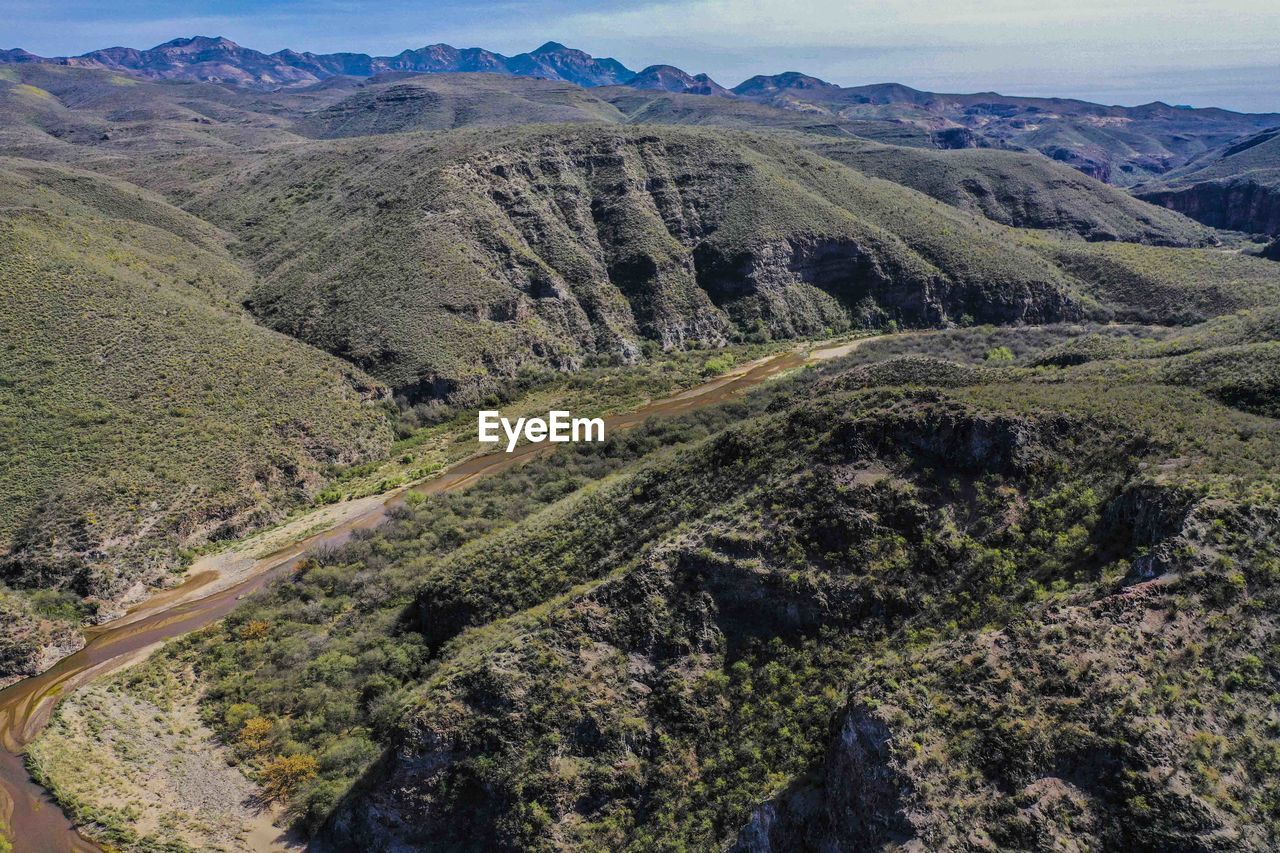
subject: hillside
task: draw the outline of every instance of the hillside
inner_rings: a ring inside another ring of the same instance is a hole
[[[217,38],[51,59],[0,52],[0,688],[39,671],[0,701],[0,819],[0,837],[75,824],[109,850],[254,849],[288,822],[317,850],[1122,851],[1262,851],[1280,848],[1280,619],[1280,263],[1222,225],[1267,234],[1278,116],[977,94],[944,96],[895,85],[844,88],[798,72],[754,77],[731,90],[667,64],[634,71],[553,42],[516,57],[438,44],[392,56],[253,51]],[[476,409],[521,416],[561,409],[609,420],[607,440],[477,457]],[[182,578],[125,622],[85,631]],[[22,767],[67,810],[58,818]]]
[[[0,469],[0,583],[12,589],[63,591],[44,601],[61,616],[105,618],[144,594],[146,585],[169,583],[184,566],[178,550],[237,535],[305,500],[323,483],[323,468],[380,456],[390,444],[390,426],[378,400],[386,391],[351,366],[255,324],[238,305],[253,283],[225,249],[226,235],[139,188],[86,173],[18,159],[0,159],[0,185],[7,203],[0,215],[0,270],[5,296],[0,332],[6,354],[0,373],[0,422],[4,423],[4,462]],[[0,663],[0,679],[30,671],[39,647]]]
[[[315,380],[244,378],[273,404],[242,406],[222,396],[221,356],[202,361],[214,390],[164,407],[219,426],[164,460],[169,476],[148,470],[150,449],[122,440],[109,464],[138,489],[76,485],[108,458],[90,428],[77,431],[76,470],[60,469],[33,435],[19,439],[6,506],[10,586],[71,587],[72,613],[108,613],[176,566],[177,549],[258,525],[319,488],[324,465],[378,456],[388,440],[382,420],[342,434],[327,425],[348,422],[343,407],[379,393],[367,370],[408,403],[474,402],[529,369],[641,362],[659,351],[830,333],[852,328],[978,322],[1037,322],[1085,317],[1188,323],[1276,298],[1272,264],[1219,252],[1193,255],[1032,239],[987,221],[1152,243],[1200,243],[1206,233],[1030,156],[998,151],[926,151],[831,139],[857,128],[806,126],[797,112],[735,99],[607,87],[588,91],[562,82],[481,74],[388,75],[264,93],[199,82],[143,81],[100,69],[32,63],[7,67],[0,82],[0,138],[11,152],[57,165],[20,164],[11,196],[46,196],[50,216],[37,220],[21,201],[10,210],[22,245],[56,241],[73,278],[105,264],[130,263],[135,273],[111,270],[119,288],[150,264],[152,286],[115,294],[131,308],[127,338],[161,334],[171,298],[211,337],[202,346],[228,355],[255,346],[285,354],[245,356],[241,373],[290,357]],[[25,637],[21,668],[71,635],[17,600]],[[307,426],[265,449],[261,423],[297,393]],[[212,477],[196,465],[209,454],[205,440],[234,460],[271,457],[262,477],[229,460]],[[242,303],[264,324],[344,359],[334,363],[248,322]],[[10,335],[43,322],[49,304],[13,312]],[[191,277],[220,282],[208,305],[191,305]],[[68,441],[54,424],[89,417],[63,412],[39,430],[55,444]],[[137,419],[159,402],[132,397],[122,404]],[[143,422],[118,419],[102,430],[126,437]],[[142,247],[170,260],[133,260],[120,246]],[[58,353],[59,374],[75,378],[74,354]],[[218,328],[241,328],[233,346],[214,343]],[[130,510],[143,492],[157,495],[153,511]],[[168,497],[178,481],[202,484],[183,498]],[[44,270],[14,270],[14,281],[39,280]],[[649,121],[704,127],[623,127]],[[730,132],[725,127],[768,127],[769,134]],[[306,139],[373,133],[347,142]],[[867,174],[913,184],[933,198]],[[406,132],[463,129],[446,136]],[[166,349],[149,366],[173,360]]]
[[[232,175],[196,159],[190,167],[201,177],[174,190],[186,208],[241,234],[263,280],[250,296],[251,310],[272,327],[352,361],[412,400],[441,395],[467,401],[528,363],[566,370],[594,358],[635,361],[649,340],[663,349],[721,345],[724,341],[823,335],[848,329],[978,322],[1033,323],[1093,316],[1183,323],[1256,304],[1276,295],[1275,267],[1262,260],[1213,251],[1192,257],[1173,250],[1130,251],[1123,244],[1090,253],[1040,232],[1014,231],[899,185],[867,176],[777,136],[653,127],[631,129],[587,126],[574,130],[535,128],[434,137],[403,135],[273,150]],[[1094,221],[1132,230],[1122,236],[1159,242],[1206,236],[1201,228],[1134,202],[1098,208]],[[1216,274],[1252,284],[1229,299],[1213,286]],[[1112,191],[1091,183],[1073,197],[1080,212],[1089,196],[1115,201]],[[1132,290],[1134,281],[1169,297],[1153,308]],[[354,242],[365,249],[355,257],[339,249]]]
[[[250,296],[253,311],[264,323],[350,360],[408,396],[471,394],[532,360],[564,370],[594,357],[635,360],[647,340],[666,348],[715,345],[750,336],[794,337],[883,324],[931,325],[966,315],[979,322],[1036,322],[1080,315],[1084,308],[1069,292],[1072,283],[1035,253],[1009,245],[1006,233],[910,190],[871,178],[772,138],[649,127],[632,130],[594,127],[573,131],[537,129],[432,137],[389,137],[270,151],[247,170],[189,185],[186,208],[241,234],[263,280]],[[355,243],[364,249],[354,257],[338,247]]]
[[[1238,139],[1202,156],[1158,181],[1134,187],[1134,192],[1141,198],[1177,211],[1214,227],[1272,236],[1280,235],[1280,129],[1273,129]]]
[[[288,121],[272,113],[280,108],[224,86],[202,83],[181,84],[149,82],[107,71],[40,64],[0,67],[0,141],[6,154],[63,163],[110,173],[127,166],[133,159],[197,148],[232,150],[302,140],[288,129]]]
[[[645,362],[661,351],[824,335],[847,329],[1097,319],[1185,324],[1276,300],[1275,265],[1236,254],[1061,240],[1051,234],[1188,246],[1211,241],[1211,233],[1032,155],[993,150],[932,151],[835,138],[857,127],[806,125],[800,113],[744,100],[483,74],[394,74],[263,93],[204,82],[146,81],[99,69],[30,62],[6,67],[0,80],[0,141],[23,160],[10,160],[12,239],[19,246],[57,244],[35,267],[13,268],[14,283],[43,281],[56,257],[68,281],[107,279],[113,299],[130,308],[111,337],[157,341],[120,375],[141,376],[147,394],[168,386],[149,371],[178,358],[173,316],[201,328],[202,378],[168,403],[122,390],[91,394],[78,366],[105,328],[99,313],[77,314],[87,292],[30,289],[8,318],[13,337],[67,310],[94,326],[51,346],[58,376],[82,389],[47,386],[54,399],[87,394],[113,412],[102,425],[73,405],[16,439],[5,525],[9,586],[72,588],[75,613],[108,613],[177,566],[177,550],[256,526],[318,490],[326,465],[376,457],[387,447],[389,426],[368,406],[383,384],[407,405],[472,404],[531,370]],[[162,418],[182,452],[153,451],[128,439],[152,412],[184,412]],[[226,359],[267,406],[226,394]],[[30,612],[22,618],[27,636],[64,636]],[[102,487],[90,475],[112,469],[132,485]],[[300,427],[261,429],[298,407]],[[340,358],[333,361],[255,324],[253,320]],[[78,443],[72,470],[49,448]],[[212,474],[199,466],[228,453]],[[198,484],[179,499],[176,483]],[[259,471],[245,460],[270,458]]]
[[[316,558],[215,628],[169,649],[149,669],[114,684],[132,703],[197,670],[206,686],[205,713],[251,776],[266,779],[283,752],[313,757],[313,774],[282,794],[320,849],[651,849],[658,844],[743,850],[893,849],[912,841],[930,850],[965,850],[976,837],[1000,849],[1098,848],[1267,850],[1278,832],[1267,808],[1276,791],[1269,721],[1274,680],[1277,421],[1245,410],[1216,389],[1223,378],[1263,399],[1280,388],[1275,368],[1242,377],[1228,356],[1240,346],[1275,351],[1275,311],[1253,311],[1182,330],[1122,326],[965,329],[873,339],[840,362],[769,385],[743,400],[546,457],[462,491],[403,507],[384,528]],[[56,783],[75,769],[77,717],[94,713],[98,737],[122,738],[102,709],[76,704],[35,752]],[[1086,340],[1094,357],[1063,358]]]
[[[997,93],[947,94],[920,91],[894,83],[843,88],[803,75],[791,73],[750,79],[732,91],[761,103],[846,120],[894,121],[952,134],[957,146],[1009,147],[1039,152],[1105,182],[1127,187],[1159,176],[1243,135],[1280,126],[1280,114],[1241,114],[1219,109],[1193,109],[1154,103],[1134,107],[1108,106],[1064,98],[1009,97]]]
[[[304,111],[293,121],[291,129],[310,138],[329,138],[481,126],[503,126],[532,123],[619,122],[623,118],[615,108],[571,84],[535,79],[499,77],[491,74],[418,75],[363,85],[358,91],[320,109]]]
[[[1217,241],[1209,229],[1137,200],[1127,193],[1101,183],[1069,167],[1037,155],[990,149],[975,149],[944,151],[899,148],[854,141],[813,144],[813,150],[865,173],[908,186],[961,209],[973,211],[1000,223],[1022,228],[1045,229],[1077,234],[1090,241],[1117,241],[1172,246],[1208,245]]]
[[[599,58],[552,41],[530,52],[508,57],[482,48],[459,49],[440,43],[386,57],[355,53],[317,54],[287,49],[269,55],[218,37],[179,38],[147,50],[113,47],[73,57],[44,58],[20,49],[0,51],[0,65],[9,70],[59,67],[108,70],[137,79],[213,83],[257,93],[307,91],[333,83],[398,74],[484,73],[496,76],[552,80],[587,88],[628,86],[644,92],[663,92],[770,106],[804,115],[803,123],[839,128],[859,127],[858,135],[882,141],[945,148],[989,147],[1036,151],[1105,182],[1130,186],[1156,179],[1244,136],[1280,126],[1280,114],[1242,114],[1219,109],[1194,109],[1154,103],[1132,107],[1110,106],[1065,98],[1012,97],[993,93],[952,94],[925,92],[895,83],[842,87],[799,72],[755,76],[728,90],[704,74],[694,75],[670,65],[654,64],[637,73],[611,58]],[[659,100],[657,109],[697,113],[701,108]]]
[[[592,92],[617,107],[632,124],[663,124],[787,131],[830,137],[846,138],[852,136],[896,145],[932,147],[937,143],[934,135],[925,129],[895,122],[848,120],[784,109],[739,98],[712,97],[676,92],[658,92],[627,87],[609,87]]]

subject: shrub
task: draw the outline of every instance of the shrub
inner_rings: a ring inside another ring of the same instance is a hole
[[[704,366],[704,374],[711,376],[722,374],[732,367],[735,361],[734,357],[731,353],[728,353],[708,359]]]
[[[1012,351],[1006,346],[1002,345],[989,349],[984,356],[984,361],[991,363],[998,363],[1011,362],[1015,359]]]
[[[270,721],[262,717],[254,717],[245,721],[237,736],[237,742],[253,753],[259,753],[265,750],[270,743],[274,727]]]
[[[262,787],[266,800],[272,802],[287,799],[304,783],[315,777],[318,769],[318,763],[314,757],[304,754],[299,755],[281,756],[272,759],[262,770]]]

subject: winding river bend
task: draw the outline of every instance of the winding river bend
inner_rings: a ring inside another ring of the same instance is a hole
[[[16,853],[61,853],[102,850],[98,845],[80,835],[49,794],[29,777],[22,759],[23,750],[47,724],[60,697],[146,653],[157,644],[207,626],[230,613],[241,598],[263,587],[270,580],[292,571],[313,547],[343,544],[354,531],[378,526],[409,491],[431,495],[456,490],[484,477],[505,471],[556,447],[550,444],[526,444],[509,453],[495,452],[471,457],[449,468],[441,475],[392,493],[368,511],[256,561],[248,577],[233,586],[202,595],[202,590],[218,578],[214,572],[195,573],[179,586],[156,595],[121,618],[86,631],[86,646],[41,674],[17,682],[0,693],[0,817],[9,828]],[[719,403],[791,368],[849,353],[866,338],[804,352],[795,350],[752,362],[727,374],[663,400],[652,402],[630,413],[605,418],[606,431],[631,428],[650,417],[677,415]]]

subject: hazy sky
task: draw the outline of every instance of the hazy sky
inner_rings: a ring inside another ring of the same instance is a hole
[[[845,85],[893,81],[936,91],[976,91],[1081,97],[1108,103],[1133,104],[1154,100],[1257,111],[1280,111],[1280,0],[985,0],[840,2],[833,0],[507,0],[503,2],[306,0],[113,0],[0,0],[0,47],[23,47],[44,55],[74,54],[112,45],[147,47],[181,35],[220,35],[268,53],[284,47],[321,52],[347,50],[384,55],[440,41],[516,54],[553,39],[599,56],[612,55],[634,69],[660,62],[707,73],[729,86],[753,74],[799,70]]]

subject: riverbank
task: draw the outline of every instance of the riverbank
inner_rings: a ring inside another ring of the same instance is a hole
[[[495,453],[470,457],[424,481],[383,494],[320,508],[316,517],[309,514],[227,550],[198,561],[183,584],[136,607],[120,619],[92,631],[85,648],[68,657],[44,673],[0,691],[0,739],[6,750],[0,763],[0,788],[9,802],[11,833],[25,842],[34,839],[33,851],[93,850],[99,848],[77,835],[69,819],[49,803],[46,793],[32,782],[16,756],[47,724],[59,700],[87,682],[119,667],[127,658],[161,642],[208,625],[229,613],[240,599],[262,587],[267,581],[292,569],[309,549],[340,545],[356,531],[376,526],[407,493],[433,494],[462,488],[481,478],[514,467],[552,449],[550,445],[523,445],[511,453]],[[855,346],[867,338],[830,345],[803,345],[732,367],[716,377],[675,395],[605,419],[608,431],[634,427],[650,417],[676,415],[714,404],[821,357],[831,349]],[[260,557],[262,550],[300,531],[303,538]],[[323,517],[334,522],[333,527],[313,533]]]

